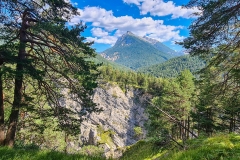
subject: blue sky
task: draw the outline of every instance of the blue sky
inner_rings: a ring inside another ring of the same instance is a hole
[[[81,21],[87,25],[87,29],[85,31],[82,35],[87,38],[88,41],[94,41],[95,43],[92,47],[96,49],[97,52],[100,52],[114,45],[117,39],[123,34],[129,31],[139,36],[147,36],[158,40],[166,45],[171,48],[178,51],[183,50],[182,48],[174,43],[176,41],[180,41],[186,37],[187,37],[189,33],[188,28],[192,21],[196,18],[192,13],[198,11],[195,7],[190,9],[182,8],[181,6],[188,3],[188,0],[175,0],[171,1],[163,0],[71,0],[71,3],[75,5],[78,8],[81,15],[73,17],[72,18],[69,24],[75,24]]]

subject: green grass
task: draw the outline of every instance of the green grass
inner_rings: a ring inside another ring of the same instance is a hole
[[[66,154],[58,152],[53,151],[39,150],[30,150],[16,149],[12,149],[4,147],[0,147],[0,160],[100,160],[105,159],[100,157],[95,157],[87,156],[76,154]]]
[[[163,147],[156,146],[153,142],[147,141],[140,141],[133,145],[126,148],[126,150],[120,160],[240,160],[240,135],[234,134],[223,134],[208,138],[204,137],[190,140],[186,142],[187,150],[183,150],[175,149],[177,150],[163,148]],[[0,160],[100,160],[105,158],[99,157],[94,157],[88,156],[81,154],[66,154],[59,152],[43,150],[31,149],[12,149],[4,147],[0,147]]]
[[[122,157],[121,156],[120,160],[149,160],[156,159],[166,152],[167,151],[163,150],[159,147],[155,146],[152,142],[140,141],[135,144],[131,146],[128,146]]]
[[[188,149],[185,151],[176,151],[171,153],[167,159],[168,160],[239,160],[240,158],[240,135],[232,134],[228,134],[226,135],[220,135],[208,138],[201,138],[188,141]]]
[[[141,141],[129,147],[128,148],[121,159],[122,160],[240,160],[240,135],[234,134],[223,134],[208,138],[204,137],[199,138],[190,140],[186,142],[186,150],[160,148],[154,145],[154,143]]]

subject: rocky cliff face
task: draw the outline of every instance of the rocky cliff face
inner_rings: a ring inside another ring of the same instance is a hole
[[[100,87],[96,89],[93,98],[94,102],[100,107],[104,110],[98,114],[94,113],[89,116],[86,121],[83,122],[81,128],[81,139],[82,143],[90,145],[97,145],[104,148],[106,158],[107,157],[118,157],[122,154],[120,148],[134,143],[138,140],[142,138],[146,135],[146,131],[144,128],[144,124],[147,119],[147,115],[145,114],[146,102],[150,95],[145,94],[139,90],[130,89],[124,93],[121,88],[116,85],[105,84],[104,87]]]

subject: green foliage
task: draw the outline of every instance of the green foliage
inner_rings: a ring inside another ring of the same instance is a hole
[[[163,154],[164,154],[165,151],[161,148],[160,147],[155,145],[154,143],[141,140],[142,141],[139,141],[135,144],[131,146],[128,146],[122,157],[121,156],[120,160],[145,160],[143,159],[150,160],[157,159],[159,157]]]
[[[70,27],[65,25],[71,16],[78,15],[77,9],[68,2],[61,0],[57,1],[46,0],[42,1],[14,1],[0,2],[1,6],[4,7],[4,13],[0,11],[1,26],[0,31],[0,41],[4,42],[0,47],[0,95],[1,99],[0,112],[0,145],[4,145],[13,146],[17,128],[19,117],[20,114],[27,115],[20,118],[28,120],[27,126],[34,125],[29,119],[44,119],[44,117],[57,117],[58,129],[62,129],[68,134],[74,135],[80,132],[79,127],[85,115],[95,111],[100,111],[92,100],[93,89],[97,87],[96,80],[98,76],[97,65],[89,59],[95,56],[95,51],[89,46],[93,43],[84,42],[85,38],[80,35],[87,26],[80,24]],[[82,108],[78,110],[72,106],[67,106],[63,101],[70,96]],[[12,92],[7,94],[7,99],[2,98],[5,92]],[[9,105],[11,109],[11,114],[3,114],[7,113]],[[51,107],[43,107],[47,102]],[[5,120],[8,122],[11,127],[6,126]],[[8,106],[6,111],[4,105]],[[46,5],[48,9],[43,9]],[[19,24],[18,20],[23,22]]]
[[[162,62],[163,62],[173,57],[171,54],[164,53],[160,51],[149,43],[144,40],[132,34],[126,33],[128,34],[123,35],[123,37],[119,39],[113,47],[106,50],[101,54],[107,55],[105,56],[108,57],[118,57],[115,61],[115,62],[123,65],[135,70],[139,68],[144,66],[148,66]]]
[[[151,101],[151,103],[148,107],[149,120],[147,124],[149,131],[149,136],[154,137],[158,142],[165,141],[169,141],[169,136],[176,139],[184,139],[189,138],[190,134],[189,131],[190,127],[190,112],[194,106],[193,102],[193,98],[195,90],[194,78],[190,71],[184,69],[176,79],[169,80],[165,79],[162,84],[162,91],[160,96],[154,97]]]
[[[102,133],[100,133],[100,138],[101,138],[99,142],[99,144],[103,144],[107,143],[109,146],[113,146],[113,142],[111,136],[112,138],[113,132],[111,131],[105,131]]]
[[[192,139],[194,140],[187,141],[188,149],[185,151],[181,151],[177,150],[177,151],[171,153],[166,159],[167,160],[194,160],[198,159],[199,160],[212,160],[216,159],[223,160],[236,160],[240,158],[240,139],[239,135],[229,134],[231,135],[226,134],[228,135],[220,135],[208,138]]]
[[[239,22],[238,18],[240,14],[238,9],[239,9],[239,0],[234,0],[228,1],[230,0],[213,1],[209,0],[205,1],[201,0],[191,0],[186,6],[188,8],[199,6],[202,6],[197,9],[201,10],[197,13],[198,17],[189,27],[190,31],[190,36],[184,40],[182,44],[187,50],[189,48],[190,54],[197,55],[208,58],[216,55],[217,56],[213,59],[217,58],[215,62],[217,63],[225,61],[229,58],[228,61],[233,60],[229,54],[233,53],[239,49],[239,26],[240,22]]]
[[[141,137],[143,134],[142,128],[138,126],[136,127],[134,127],[134,135],[139,138],[141,138]]]
[[[191,71],[194,74],[205,66],[205,62],[199,58],[195,56],[184,55],[179,57],[173,58],[165,62],[158,64],[145,67],[147,66],[145,66],[141,68],[138,69],[138,71],[143,73],[152,75],[157,77],[168,78],[175,77],[179,75],[181,71],[186,70],[186,69]]]
[[[162,79],[147,75],[142,73],[138,73],[131,71],[125,71],[116,69],[111,66],[101,66],[99,69],[100,73],[101,72],[100,76],[100,80],[102,80],[106,82],[115,82],[120,86],[123,91],[127,91],[129,88],[130,87],[139,88],[143,89],[147,92],[154,94],[159,94],[160,90],[161,92],[161,87]]]
[[[102,127],[103,126],[98,126],[98,135],[100,138],[101,139],[97,142],[100,144],[105,144],[105,143],[109,145],[110,147],[114,145],[113,143],[112,136],[115,134],[114,131],[110,130],[105,131]]]
[[[17,140],[14,145],[14,149],[18,149],[29,150],[38,150],[41,148],[39,146],[33,143],[25,144],[24,141],[20,140]]]
[[[188,76],[182,74],[182,78],[177,77],[175,81],[163,83],[162,94],[151,101],[156,104],[157,104],[170,115],[174,115],[181,123],[194,130],[199,135],[210,135],[220,132],[239,132],[239,128],[240,110],[239,106],[240,102],[240,92],[239,88],[240,76],[239,61],[240,57],[239,50],[239,28],[240,24],[238,19],[239,15],[239,1],[235,0],[231,1],[224,0],[220,1],[216,1],[190,0],[189,4],[185,7],[199,7],[200,12],[195,14],[199,15],[190,27],[191,35],[181,43],[189,52],[192,57],[186,56],[180,57],[181,61],[185,60],[182,58],[192,58],[190,62],[194,65],[203,62],[199,57],[205,61],[206,61],[206,65],[199,73],[198,78],[197,89],[194,89],[193,85],[187,78]],[[150,113],[151,122],[154,126],[159,127],[157,131],[163,133],[168,130],[168,133],[175,131],[168,128],[176,128],[179,126],[172,126],[163,119],[161,114],[156,113],[157,109],[152,109]],[[157,72],[153,69],[148,69],[149,72],[153,72],[154,75],[162,74],[165,70],[171,74],[167,76],[174,76],[173,69],[177,68],[176,66],[184,66],[179,64],[178,58],[167,61],[173,63],[165,67],[163,63],[161,70],[156,68]],[[191,95],[197,94],[191,98]],[[174,135],[176,132],[170,134]]]
[[[238,18],[240,15],[239,10],[240,2],[237,0],[223,0],[213,1],[209,0],[205,1],[201,0],[190,0],[189,4],[185,7],[190,8],[199,6],[200,13],[196,13],[199,17],[190,25],[190,36],[181,43],[190,53],[190,55],[195,55],[207,60],[207,65],[201,72],[199,80],[199,97],[196,110],[193,114],[196,122],[198,122],[197,126],[200,132],[203,131],[207,134],[210,135],[215,132],[221,131],[224,132],[232,132],[239,131],[239,118],[240,110],[239,106],[240,102],[240,90],[239,86],[240,82],[240,67],[239,63],[240,57],[239,50],[240,52],[239,45],[240,40],[239,37],[239,29],[240,23]]]
[[[103,148],[97,147],[98,146],[89,145],[87,146],[83,146],[79,152],[80,155],[84,155],[94,157],[102,157],[104,152]]]
[[[18,146],[23,146],[23,147],[35,145],[36,146],[40,149],[53,149],[57,151],[64,152],[72,153],[72,152],[76,153],[76,151],[72,151],[70,150],[72,149],[67,147],[69,142],[72,142],[77,141],[77,137],[72,136],[67,134],[58,127],[58,122],[57,118],[53,119],[52,117],[46,118],[42,119],[29,119],[29,121],[25,120],[20,120],[19,125],[20,127],[21,125],[21,129],[19,129],[16,135],[17,143],[14,147],[21,148]],[[65,140],[67,135],[68,142]]]
[[[206,138],[208,137],[201,137],[193,139],[188,140],[185,142],[186,146],[187,146],[185,150],[177,149],[177,147],[171,148],[164,146],[161,148],[154,143],[144,141],[140,141],[133,145],[128,147],[126,151],[120,159],[127,160],[136,160],[134,159],[143,160],[153,160],[157,159],[170,160],[238,160],[240,157],[240,136],[236,134],[219,134],[221,135],[216,135],[212,137]]]
[[[5,147],[1,147],[0,150],[0,159],[5,160],[98,160],[105,159],[98,155],[88,156],[84,154],[66,154],[59,152],[44,150],[34,150],[16,149],[10,149]]]
[[[219,104],[220,100],[219,102],[215,97],[216,92],[214,92],[218,90],[213,90],[212,86],[215,82],[215,79],[211,76],[211,72],[215,72],[215,68],[211,68],[208,70],[209,71],[204,73],[207,78],[199,80],[197,86],[199,91],[198,94],[198,98],[196,102],[196,104],[195,111],[192,111],[192,117],[194,122],[196,122],[195,124],[195,128],[198,129],[198,133],[205,132],[204,134],[210,135],[215,132],[217,132],[218,128],[217,126],[221,123],[217,117],[217,113],[222,111],[221,110]],[[221,127],[220,126],[221,130],[223,131]]]

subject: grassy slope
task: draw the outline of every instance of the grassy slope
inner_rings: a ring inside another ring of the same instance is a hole
[[[163,155],[166,151],[162,150],[161,148],[156,146],[152,143],[150,142],[140,141],[135,144],[131,146],[128,146],[122,157],[121,156],[120,160],[153,160]]]
[[[240,135],[220,135],[215,137],[207,138],[203,138],[192,140],[188,142],[189,148],[187,151],[182,151],[174,152],[170,155],[168,159],[171,160],[239,160],[240,158]]]
[[[201,138],[189,140],[187,143],[187,150],[170,150],[158,149],[152,144],[148,142],[144,142],[138,143],[129,148],[124,154],[125,155],[121,158],[124,160],[152,160],[156,159],[163,160],[239,160],[240,158],[240,135],[229,134],[225,135],[220,135],[208,138]]]
[[[104,158],[97,157],[93,157],[81,155],[75,154],[68,155],[63,153],[50,151],[32,150],[14,149],[10,149],[5,147],[1,147],[0,150],[0,160],[100,160]]]

